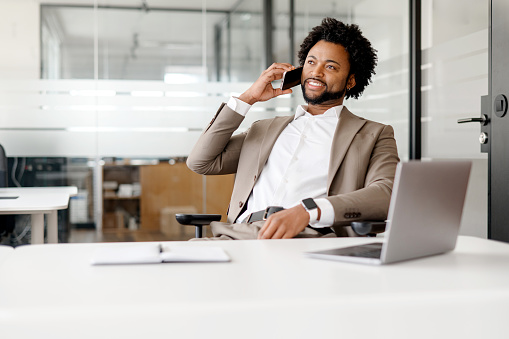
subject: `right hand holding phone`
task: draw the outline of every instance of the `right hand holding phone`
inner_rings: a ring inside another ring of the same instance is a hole
[[[264,71],[251,87],[238,97],[239,99],[251,105],[257,102],[265,101],[284,94],[288,94],[293,93],[291,89],[282,90],[279,88],[273,88],[272,83],[273,81],[282,79],[284,72],[292,70],[296,68],[292,65],[287,63],[274,63]]]

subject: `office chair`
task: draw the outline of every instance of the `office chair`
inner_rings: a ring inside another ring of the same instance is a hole
[[[203,227],[208,225],[214,221],[220,221],[222,216],[219,214],[176,214],[175,216],[177,221],[181,224],[187,226],[195,226],[195,238],[202,238],[203,234]]]
[[[1,144],[0,147],[0,187],[8,187],[8,167],[7,158],[5,150]],[[0,239],[5,236],[13,232],[15,225],[15,215],[0,215]]]
[[[203,226],[207,226],[212,222],[221,220],[221,214],[176,214],[176,220],[181,224],[187,226],[195,226],[195,237],[200,239],[203,235]],[[360,236],[375,237],[378,233],[382,233],[385,231],[386,221],[363,221],[361,222],[352,222],[351,225],[352,229],[356,234]]]
[[[7,187],[8,185],[8,172],[7,157],[5,151],[5,150],[1,144],[0,147],[0,187]]]

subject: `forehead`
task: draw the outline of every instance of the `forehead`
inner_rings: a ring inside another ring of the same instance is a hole
[[[312,47],[308,53],[308,57],[312,56],[316,59],[331,60],[335,61],[339,63],[348,62],[349,58],[348,52],[346,50],[341,44],[338,44],[321,40]]]

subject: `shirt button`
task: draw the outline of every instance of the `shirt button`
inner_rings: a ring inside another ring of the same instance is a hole
[[[243,203],[241,200],[239,203],[239,208],[242,208],[243,204]]]
[[[256,174],[254,177],[254,181],[256,181],[257,177]]]

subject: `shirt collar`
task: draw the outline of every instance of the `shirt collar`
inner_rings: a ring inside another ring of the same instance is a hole
[[[339,105],[329,109],[321,115],[319,116],[325,116],[330,117],[335,116],[338,120],[341,112],[344,106],[345,105]],[[308,112],[307,111],[307,106],[301,105],[299,105],[294,116],[294,120],[295,120],[302,116],[306,116],[311,117],[312,115]]]

